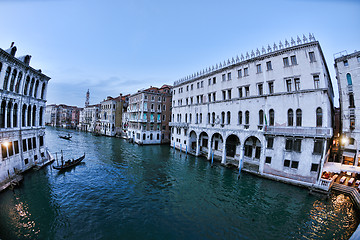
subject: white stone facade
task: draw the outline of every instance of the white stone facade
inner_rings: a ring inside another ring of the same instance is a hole
[[[117,102],[114,98],[110,97],[108,97],[108,98],[100,103],[100,123],[101,127],[100,129],[100,133],[107,136],[115,136],[116,132],[115,126],[116,106],[116,102]]]
[[[90,132],[95,132],[96,124],[98,120],[99,122],[99,113],[100,105],[92,105],[85,107],[80,113],[80,121],[79,126],[80,124],[80,130]]]
[[[172,105],[172,132],[171,145],[194,154],[206,156],[209,160],[213,158],[218,159],[224,164],[230,164],[241,167],[245,170],[270,177],[305,185],[310,185],[316,182],[328,152],[328,146],[327,142],[332,136],[333,90],[325,60],[319,44],[311,35],[309,41],[304,37],[303,41],[291,42],[291,46],[287,41],[278,47],[263,49],[261,54],[259,50],[249,56],[233,59],[202,71],[180,80],[174,83]]]
[[[44,118],[46,102],[46,94],[48,82],[50,78],[42,73],[41,70],[36,70],[29,66],[31,56],[27,55],[23,57],[15,57],[17,49],[13,44],[10,49],[6,50],[0,49],[0,84],[1,88],[0,131],[1,156],[0,165],[0,183],[11,177],[32,167],[38,162],[45,161],[50,157],[45,144],[45,133]]]

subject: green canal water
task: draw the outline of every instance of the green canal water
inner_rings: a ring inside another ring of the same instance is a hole
[[[37,171],[32,170],[25,174],[21,188],[0,193],[0,238],[4,240],[9,239],[189,239],[348,239],[359,224],[359,217],[356,213],[349,198],[343,195],[333,195],[328,199],[321,196],[309,195],[308,190],[242,173],[239,180],[236,169],[228,169],[216,164],[211,168],[210,163],[203,158],[182,155],[168,146],[140,146],[128,143],[121,139],[93,136],[88,133],[46,128],[46,144],[53,153],[64,149],[64,156],[70,158],[80,157],[86,151],[84,163],[62,173],[48,167]],[[63,134],[70,132],[73,136],[71,141],[58,138],[58,134]]]

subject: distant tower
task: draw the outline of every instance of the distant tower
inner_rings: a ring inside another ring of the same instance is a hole
[[[85,108],[86,107],[90,106],[89,105],[89,101],[90,95],[89,88],[86,94]]]

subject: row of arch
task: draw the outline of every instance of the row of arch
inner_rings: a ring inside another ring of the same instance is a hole
[[[207,115],[207,124],[231,124],[231,112],[229,111],[226,112],[222,111],[220,117],[221,118],[217,120],[215,112],[209,113]],[[296,117],[294,120],[294,111],[290,108],[287,113],[287,120],[288,126],[302,126],[302,117],[303,117],[301,108],[295,111]],[[266,117],[263,110],[259,110],[258,117],[259,115],[258,124],[261,125],[265,124],[271,126],[275,126],[275,112],[273,109],[269,109],[268,120]],[[247,110],[244,115],[244,120],[243,117],[243,112],[238,110],[238,120],[237,124],[243,124],[243,119],[245,125],[250,125],[250,112]],[[316,110],[316,127],[322,127],[323,123],[323,114],[322,110],[319,106]],[[202,123],[202,113],[196,113],[196,119],[195,123]],[[177,121],[181,123],[181,114],[177,114]],[[186,112],[185,117],[185,122],[188,123],[188,115]],[[190,112],[189,117],[190,124],[192,120],[192,116]]]
[[[20,93],[20,87],[22,83],[23,78],[23,74],[20,70],[19,73],[16,68],[12,69],[9,65],[6,70],[3,85],[3,90],[6,90],[17,93]],[[26,79],[22,93],[24,95],[42,99],[44,99],[45,95],[46,84],[47,83],[43,82],[41,87],[40,96],[39,96],[39,92],[40,80],[35,80],[34,76],[32,79],[29,75],[26,78]],[[0,74],[2,70],[2,64],[0,61]]]
[[[9,102],[2,100],[0,108],[0,128],[14,128],[19,127],[19,116],[21,116],[21,121],[20,123],[22,127],[39,126],[43,126],[43,121],[44,107],[40,107],[38,110],[36,105],[28,105],[24,104],[21,109],[21,113],[18,103],[14,103],[10,101]],[[35,120],[39,119],[39,123]],[[39,113],[39,118],[36,117]]]

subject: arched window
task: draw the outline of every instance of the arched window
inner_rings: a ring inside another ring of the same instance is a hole
[[[36,126],[36,107],[34,104],[33,108],[32,117],[32,126]]]
[[[316,110],[316,126],[318,127],[322,127],[322,110],[319,106]]]
[[[212,115],[212,124],[215,124],[215,112],[213,112]]]
[[[7,120],[7,128],[11,128],[11,112],[12,104],[13,103],[9,102],[7,108],[7,118],[6,116]]]
[[[231,122],[231,114],[229,110],[227,113],[227,124],[230,124]]]
[[[242,111],[239,111],[238,114],[238,124],[241,125],[242,123]]]
[[[202,122],[202,113],[200,113],[199,116],[199,121],[201,125]]]
[[[18,107],[17,103],[14,104],[13,113],[13,127],[17,127],[17,125],[18,117],[17,119],[18,113]]]
[[[260,110],[259,113],[259,125],[263,125],[264,123],[264,114],[263,110]]]
[[[153,134],[151,132],[150,136],[150,140],[153,140]]]
[[[31,105],[29,105],[27,111],[27,125],[28,127],[31,126]]]
[[[36,99],[38,94],[39,80],[37,80],[35,86],[34,92],[34,96]]]
[[[17,70],[15,68],[12,73],[12,77],[11,78],[9,90],[12,91],[14,91],[14,87],[17,74]]]
[[[200,114],[196,113],[196,119],[195,124],[198,124],[199,122],[199,115]]]
[[[24,103],[22,110],[22,126],[25,127],[26,125],[26,111],[27,107]]]
[[[189,123],[193,122],[192,121],[192,114],[190,112],[189,117]]]
[[[33,96],[33,90],[35,82],[35,80],[36,79],[32,78],[30,86],[30,89],[28,94],[29,96]]]
[[[15,92],[18,93],[19,93],[21,84],[22,76],[22,72],[19,72],[17,82],[15,86]]]
[[[302,111],[301,109],[297,109],[296,112],[296,126],[302,126]]]
[[[3,88],[5,90],[7,90],[8,83],[10,76],[11,72],[11,68],[9,67],[8,67],[5,74]]]
[[[293,126],[293,122],[294,116],[293,115],[293,111],[294,110],[290,109],[288,111],[288,126]]]
[[[186,112],[185,117],[185,121],[187,124],[188,118],[188,116]]]
[[[249,111],[246,111],[245,114],[245,124],[248,125],[249,125]]]
[[[146,134],[144,132],[143,136],[143,140],[146,140]]]
[[[273,109],[270,109],[269,112],[269,126],[274,126],[275,120],[275,114]]]
[[[27,75],[25,84],[23,94],[26,95],[28,94],[28,89],[30,82],[30,76],[28,76]]]
[[[351,74],[349,73],[347,73],[346,76],[348,84],[348,85],[352,85],[352,83]]]
[[[212,114],[208,113],[208,117],[207,122],[209,125],[211,122],[211,115]]]
[[[1,104],[0,115],[0,128],[5,128],[5,120],[6,106],[6,102],[4,99]]]
[[[221,124],[225,124],[225,112],[222,112],[221,115]]]

